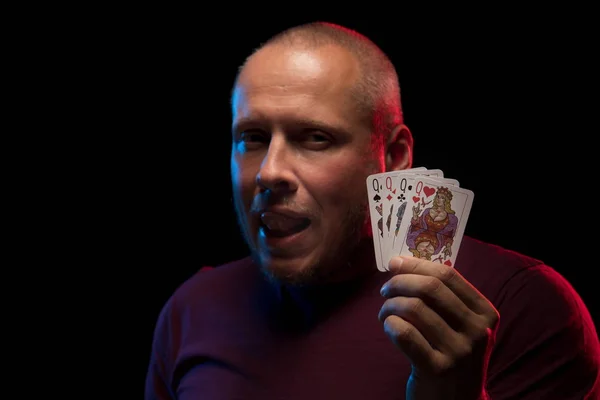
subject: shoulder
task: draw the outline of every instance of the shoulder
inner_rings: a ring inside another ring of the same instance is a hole
[[[512,280],[516,275],[523,274],[529,274],[529,270],[534,267],[543,264],[542,261],[497,245],[488,243],[464,235],[456,262],[456,269],[462,275],[472,284],[493,302],[497,299],[506,283]]]
[[[538,259],[507,249],[470,238],[466,238],[457,263],[457,270],[483,294],[500,312],[501,326],[521,332],[528,329],[534,339],[533,335],[558,330],[572,335],[571,339],[589,342],[593,345],[598,342],[595,327],[588,308],[577,291],[567,279],[551,266]],[[596,345],[592,350],[597,351]]]
[[[176,295],[187,295],[190,291],[194,292],[197,289],[204,286],[209,286],[217,281],[221,281],[228,282],[231,278],[246,274],[248,274],[255,266],[250,257],[246,257],[241,259],[215,266],[204,266],[179,286],[174,293]]]
[[[258,269],[250,257],[247,257],[220,265],[214,266],[204,266],[177,287],[165,305],[168,308],[180,308],[185,305],[209,303],[220,298],[227,297],[232,294],[242,292],[249,282],[258,276]]]
[[[474,265],[474,263],[480,263],[484,261],[496,267],[507,269],[513,272],[536,265],[544,263],[540,260],[504,247],[479,240],[465,235],[461,244],[460,251],[457,262],[464,264],[462,267],[468,269],[476,267],[481,268],[480,264]]]
[[[210,319],[217,310],[230,309],[235,310],[239,304],[243,304],[243,299],[248,297],[244,292],[248,292],[256,280],[256,267],[249,257],[217,266],[207,266],[201,268],[178,287],[174,291],[164,304],[159,312],[155,326],[154,339],[156,343],[168,342],[181,334],[180,330],[192,323],[196,325],[204,323],[206,318]]]
[[[178,361],[187,350],[201,348],[204,339],[207,343],[214,343],[214,336],[220,334],[215,318],[223,310],[242,310],[244,298],[243,287],[252,287],[252,277],[256,269],[249,257],[229,263],[214,267],[203,267],[177,287],[162,307],[158,315],[153,334],[151,356],[146,379],[146,392],[151,393],[168,393]],[[194,336],[188,333],[194,331]],[[210,330],[205,329],[210,326]]]
[[[539,298],[539,307],[552,307],[555,313],[562,309],[566,312],[571,312],[584,306],[579,295],[570,283],[561,274],[541,260],[492,244],[468,237],[464,237],[456,265],[457,270],[497,306],[501,305],[517,297],[527,298],[530,308]]]
[[[571,283],[556,270],[541,260],[495,245],[464,237],[457,262],[457,270],[490,300],[500,313],[500,320],[495,349],[490,368],[491,385],[497,393],[513,392],[528,398],[524,393],[536,393],[534,398],[546,398],[554,396],[553,391],[564,394],[563,399],[583,398],[583,394],[598,390],[596,386],[600,375],[600,346],[595,326],[588,309]],[[554,379],[559,370],[564,372],[561,379]],[[536,386],[535,382],[544,384]]]

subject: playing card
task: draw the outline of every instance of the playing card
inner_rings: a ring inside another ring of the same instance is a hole
[[[382,261],[386,266],[390,258],[397,255],[413,256],[445,264],[450,266],[454,266],[474,197],[473,192],[455,185],[449,184],[443,180],[417,175],[408,194],[405,213],[398,227],[398,233],[388,255]]]
[[[386,270],[383,263],[383,258],[387,253],[389,246],[387,242],[388,236],[394,215],[394,208],[397,207],[396,200],[399,188],[397,179],[395,179],[398,171],[393,171],[389,172],[381,173],[370,175],[367,179],[367,188],[369,199],[369,209],[377,267],[381,272]],[[426,171],[425,167],[420,167],[403,171],[420,172]]]
[[[369,209],[376,262],[378,270],[385,271],[383,268],[382,259],[384,248],[384,209],[390,206],[383,192],[386,177],[382,174],[375,174],[369,176],[367,179],[367,189],[368,193]]]
[[[455,179],[449,178],[440,178],[433,176],[429,176],[431,179],[447,185],[458,186],[460,186],[459,181]]]
[[[397,237],[400,223],[405,212],[406,202],[408,198],[407,194],[412,188],[414,180],[418,176],[422,175],[441,180],[445,182],[459,184],[456,180],[443,178],[443,172],[439,169],[431,170],[402,170],[392,172],[392,185],[396,190],[393,195],[394,199],[394,204],[390,208],[392,212],[391,217],[391,222],[386,225],[387,230],[384,230],[384,239],[382,261],[383,267],[388,270],[389,255],[394,241]]]

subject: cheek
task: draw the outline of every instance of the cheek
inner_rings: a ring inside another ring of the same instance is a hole
[[[350,209],[355,209],[360,206],[365,202],[367,197],[366,184],[366,176],[364,171],[352,170],[342,166],[335,168],[325,168],[320,170],[316,176],[312,180],[313,186],[308,188],[323,208],[327,208],[328,213],[345,213]]]
[[[231,170],[231,176],[232,188],[236,195],[245,197],[251,196],[254,190],[256,179],[256,173],[252,167],[248,162],[238,160],[232,156],[230,168]]]

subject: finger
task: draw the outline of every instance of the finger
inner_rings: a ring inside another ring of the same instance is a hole
[[[380,321],[384,321],[390,316],[396,316],[409,323],[422,335],[432,348],[446,354],[452,354],[455,348],[459,346],[461,338],[460,334],[456,332],[434,311],[425,304],[421,299],[414,297],[395,297],[386,301],[382,307],[379,315]]]
[[[489,316],[490,314],[495,313],[495,310],[489,301],[473,286],[466,280],[460,274],[456,269],[440,263],[437,263],[413,257],[405,257],[404,256],[391,258],[389,265],[390,271],[396,274],[415,274],[435,277],[444,283],[453,292],[472,310],[477,314]]]
[[[432,348],[428,342],[418,330],[411,324],[400,317],[394,315],[390,315],[383,321],[385,333],[391,340],[409,359],[414,367],[422,370],[431,371],[440,356],[437,351]]]
[[[480,317],[464,304],[462,300],[441,281],[437,278],[432,276],[409,274],[394,275],[389,281],[384,284],[381,290],[381,294],[386,298],[391,298],[399,296],[420,298],[431,308],[437,313],[454,329],[458,331],[471,331],[476,328],[475,321]]]

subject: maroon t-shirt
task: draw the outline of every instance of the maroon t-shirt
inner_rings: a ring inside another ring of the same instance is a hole
[[[332,287],[293,292],[275,287],[265,281],[255,264],[249,258],[207,270],[201,270],[179,287],[163,308],[157,323],[146,383],[146,399],[246,399],[404,399],[406,383],[411,369],[409,361],[384,333],[378,314],[385,300],[380,294],[380,288],[393,275],[376,271],[367,279]],[[600,391],[600,345],[591,317],[581,299],[565,279],[543,262],[464,236],[455,268],[492,302],[500,313],[500,325],[488,372],[487,389],[492,399],[598,399]]]

